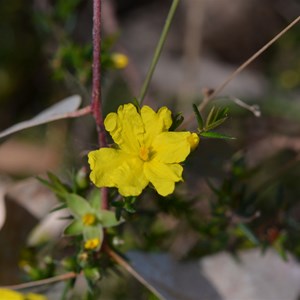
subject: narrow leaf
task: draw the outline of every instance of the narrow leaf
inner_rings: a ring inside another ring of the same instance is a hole
[[[204,137],[210,138],[225,139],[235,139],[235,137],[233,137],[219,133],[210,131],[208,132],[201,132],[200,135]]]
[[[213,129],[219,126],[227,120],[227,117],[220,119],[211,123],[205,127],[205,131],[208,131]]]
[[[169,131],[173,131],[175,130],[183,123],[184,119],[184,118],[181,113],[176,114],[173,118],[173,121],[171,126],[169,130]]]
[[[257,245],[261,244],[260,243],[256,237],[249,228],[248,226],[242,223],[238,224],[237,226],[240,230],[253,244]]]
[[[91,211],[92,209],[86,199],[83,198],[76,194],[69,194],[67,199],[67,203],[68,207],[73,214],[78,217],[80,217],[87,213]]]
[[[65,199],[68,193],[62,192],[56,189],[52,182],[46,180],[42,178],[37,176],[36,179],[41,182],[41,183],[47,187],[57,196],[60,201],[65,201]]]
[[[66,235],[70,236],[79,235],[83,233],[83,226],[82,222],[78,220],[75,220],[67,226],[64,231],[64,235]]]
[[[206,121],[205,127],[207,127],[211,122],[212,124],[212,119],[214,115],[215,110],[215,106],[214,108],[213,106],[209,113],[207,118]]]
[[[73,112],[77,110],[81,103],[81,97],[77,95],[74,95],[63,100],[57,103],[45,110],[40,113],[31,119],[29,120],[18,123],[8,128],[0,133],[0,139],[6,136],[22,130],[43,124],[57,120],[66,118],[66,114]]]
[[[54,188],[58,191],[63,193],[67,193],[69,192],[65,185],[63,184],[57,176],[50,172],[47,172],[48,177],[52,183]]]
[[[204,122],[203,124],[203,119],[200,113],[196,104],[193,104],[193,108],[197,121],[199,130],[202,130],[203,126]]]
[[[90,193],[88,197],[88,199],[90,203],[91,207],[93,207],[96,211],[100,210],[100,209],[102,205],[101,193],[101,189],[97,188],[94,188]]]
[[[61,204],[57,206],[55,206],[52,210],[51,208],[50,213],[60,210],[65,209],[67,207],[65,203],[64,203],[62,204]]]
[[[115,212],[106,210],[101,210],[99,213],[99,217],[104,228],[109,227],[117,226],[118,225],[124,221],[121,217],[118,221]]]

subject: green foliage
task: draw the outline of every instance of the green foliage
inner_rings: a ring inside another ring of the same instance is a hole
[[[60,201],[65,202],[67,198],[67,197],[71,190],[69,186],[61,182],[57,176],[50,172],[47,173],[49,181],[48,179],[48,181],[40,177],[37,177],[38,180],[43,184],[49,188],[50,188]]]
[[[216,132],[211,131],[205,132],[205,131],[199,134],[203,137],[211,138],[226,139],[234,139],[236,138],[227,135]]]
[[[125,212],[132,214],[136,212],[135,203],[137,199],[137,197],[124,197],[119,199],[111,201],[111,205],[116,208],[116,212],[115,212],[117,220],[120,220],[123,213],[127,213]]]
[[[180,187],[178,193],[163,198],[150,189],[138,197],[122,197],[113,190],[108,197],[108,207],[103,199],[101,190],[90,186],[87,167],[83,167],[72,175],[67,184],[51,172],[47,173],[48,179],[38,177],[38,180],[52,190],[61,203],[51,211],[66,209],[70,214],[64,218],[71,221],[64,230],[64,236],[60,239],[24,252],[20,265],[30,280],[37,280],[51,277],[66,271],[84,275],[88,286],[87,299],[93,300],[100,294],[99,281],[111,272],[118,272],[116,265],[106,249],[122,253],[129,249],[138,249],[146,251],[180,250],[187,237],[192,236],[194,240],[180,255],[184,257],[201,257],[221,251],[229,251],[234,254],[243,249],[258,247],[263,251],[272,246],[285,261],[289,251],[300,259],[300,223],[295,213],[297,205],[294,195],[298,195],[299,162],[296,166],[293,175],[297,182],[289,182],[283,170],[279,169],[279,176],[272,164],[262,164],[250,169],[242,152],[225,161],[225,168],[219,163],[218,168],[225,176],[215,175],[207,179],[207,186],[202,190],[195,184],[189,186],[187,191]],[[84,2],[80,0],[57,0],[50,4],[52,9],[46,12],[35,12],[35,20],[42,39],[49,38],[51,45],[49,54],[54,77],[58,80],[75,80],[84,91],[90,88],[92,76],[92,45],[79,43],[74,37],[75,26],[80,7]],[[198,127],[198,135],[205,138],[228,139],[234,138],[214,131],[228,120],[229,109],[213,106],[206,115],[194,103],[193,108]],[[286,60],[291,58],[283,51],[284,55],[278,55],[281,59],[277,68],[285,68],[284,72],[278,72],[275,78],[284,89],[295,89],[300,80],[297,74],[300,64],[296,64],[289,68],[284,67]],[[102,40],[101,61],[103,79],[106,73],[118,67],[111,50],[118,36],[114,35]],[[185,119],[181,114],[172,115],[173,122],[170,130],[173,131],[180,127]],[[62,297],[66,298],[69,291],[74,287],[75,279],[68,281]],[[150,84],[151,73],[141,93],[141,103]],[[299,32],[291,40],[289,48],[300,48],[296,42]],[[277,157],[279,165],[288,165],[284,159]],[[133,102],[139,111],[142,105],[134,98]],[[152,73],[159,58],[159,52],[155,57]],[[165,38],[161,40],[160,52]],[[298,193],[290,193],[294,188]],[[279,108],[279,117],[283,114]],[[215,163],[212,158],[210,166]],[[153,295],[148,299],[156,299]],[[294,161],[299,161],[298,155]]]
[[[26,250],[24,249],[21,256],[21,260],[19,264],[21,269],[24,271],[29,280],[39,280],[47,278],[54,276],[56,269],[56,265],[55,261],[52,256],[47,255],[43,257],[40,257],[37,252],[33,249],[28,249]]]
[[[184,120],[184,118],[181,113],[179,113],[175,115],[172,115],[172,121],[173,121],[171,126],[169,130],[171,131],[175,131],[183,122]]]
[[[211,130],[216,128],[223,124],[228,118],[228,113],[229,109],[227,107],[225,108],[216,108],[214,105],[209,112],[205,122],[196,104],[193,104],[193,109],[196,119],[198,126],[199,135],[203,137],[209,138],[226,139],[235,139],[232,137],[227,135],[212,131]]]
[[[69,18],[73,16],[76,9],[82,0],[58,0],[57,2],[56,0],[54,12],[58,19],[65,21]]]

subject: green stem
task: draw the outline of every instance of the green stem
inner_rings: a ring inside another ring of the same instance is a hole
[[[165,24],[156,48],[145,80],[143,84],[139,98],[139,103],[142,104],[149,87],[155,68],[159,59],[165,42],[175,13],[178,6],[180,0],[173,0],[172,4],[169,11]]]

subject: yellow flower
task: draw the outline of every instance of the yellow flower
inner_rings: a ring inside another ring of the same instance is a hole
[[[29,300],[46,300],[48,299],[44,296],[39,294],[32,293],[28,293],[30,294],[26,294],[26,298],[24,299]]]
[[[89,250],[93,250],[97,248],[98,248],[98,247],[100,244],[100,240],[97,238],[92,238],[94,239],[90,239],[85,242],[84,247],[85,249]]]
[[[20,293],[13,290],[6,289],[4,288],[0,288],[0,299],[11,300],[23,300],[25,299],[23,295]]]
[[[162,107],[156,112],[148,106],[143,106],[139,113],[133,104],[127,104],[119,107],[118,112],[108,114],[104,122],[105,127],[112,137],[118,148],[103,148],[89,153],[89,163],[92,171],[89,177],[95,185],[99,187],[114,187],[118,188],[120,194],[124,196],[138,196],[146,186],[151,183],[160,195],[165,196],[170,194],[174,191],[175,183],[182,180],[182,172],[184,168],[180,165],[197,145],[199,141],[197,134],[189,132],[169,132],[168,130],[172,124],[171,111],[166,107]]]
[[[111,56],[111,58],[115,68],[119,69],[123,69],[124,68],[128,65],[128,61],[129,61],[127,56],[123,54],[119,53],[113,53]]]
[[[93,225],[95,224],[97,220],[95,215],[91,213],[87,213],[82,216],[82,220],[83,224],[88,226]]]
[[[16,291],[8,289],[2,288],[0,288],[0,299],[7,300],[46,300],[48,299],[44,296],[39,294],[31,293],[24,295]]]

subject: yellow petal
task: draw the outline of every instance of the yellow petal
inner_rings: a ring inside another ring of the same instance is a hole
[[[116,113],[111,113],[106,116],[104,123],[105,127],[112,137],[115,143],[123,150],[129,153],[138,153],[140,146],[143,142],[144,132],[145,131],[141,116],[137,111],[136,107],[132,103],[124,105],[121,105]]]
[[[24,299],[29,300],[47,300],[47,297],[44,296],[40,294],[30,293],[28,294],[26,294],[26,298]]]
[[[125,152],[124,151],[110,148],[103,148],[89,153],[89,163],[92,171],[90,175],[91,180],[97,187],[114,187],[118,188],[120,194],[124,196],[135,196],[139,195],[149,182],[143,174],[143,164],[142,160],[135,156],[130,155]]]
[[[188,141],[190,145],[191,149],[191,151],[195,150],[195,149],[198,145],[200,140],[199,136],[195,133],[190,133],[192,134],[188,137]]]
[[[150,146],[154,138],[160,133],[168,130],[172,124],[171,112],[167,107],[163,107],[158,110],[157,114],[153,109],[148,106],[143,106],[141,110],[141,115],[145,128],[145,134],[144,138],[145,144],[148,148]]]
[[[182,181],[182,175],[183,167],[178,164],[166,164],[159,162],[155,161],[151,161],[144,164],[144,173],[146,177],[153,185],[159,194],[163,196],[166,196],[174,192],[175,186],[175,182]]]
[[[22,294],[16,291],[7,289],[5,288],[0,288],[0,299],[13,300],[24,300],[24,298]]]
[[[191,150],[189,139],[192,133],[188,132],[163,132],[156,137],[153,142],[151,151],[152,150],[154,154],[153,159],[159,161],[166,163],[176,163],[183,162],[189,154]]]

